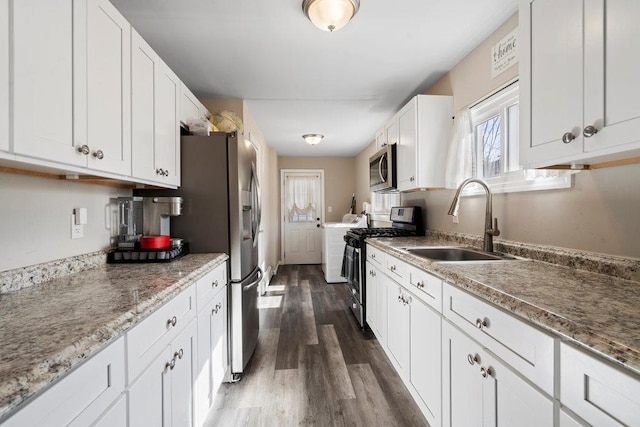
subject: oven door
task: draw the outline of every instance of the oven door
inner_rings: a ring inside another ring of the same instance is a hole
[[[370,186],[371,191],[381,192],[392,191],[396,190],[396,163],[395,159],[396,155],[396,144],[391,144],[385,146],[369,158]]]

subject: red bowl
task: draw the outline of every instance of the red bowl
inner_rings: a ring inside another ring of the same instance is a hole
[[[170,247],[170,236],[142,236],[140,239],[140,249],[164,249]]]

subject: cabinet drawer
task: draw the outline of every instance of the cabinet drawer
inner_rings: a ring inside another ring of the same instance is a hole
[[[118,397],[125,389],[125,358],[124,339],[122,337],[92,357],[67,376],[62,379],[20,411],[3,423],[3,427],[58,425],[88,425],[94,422]]]
[[[366,246],[367,259],[374,265],[380,268],[385,268],[386,264],[386,254],[381,250],[370,245]]]
[[[445,282],[443,286],[444,299],[443,304],[443,314],[466,333],[481,343],[489,350],[519,371],[548,394],[553,396],[554,372],[554,344],[555,338],[485,302]]]
[[[130,385],[135,379],[152,361],[163,347],[169,344],[172,339],[188,324],[190,319],[195,317],[195,285],[190,287],[165,304],[126,334],[127,344],[128,379]]]
[[[411,290],[419,299],[433,308],[440,313],[442,313],[442,280],[428,273],[413,266],[409,265],[407,267],[407,273],[408,281],[412,287]]]
[[[392,256],[386,256],[386,272],[388,276],[396,280],[404,282],[408,277],[408,264]]]
[[[227,273],[227,262],[224,263],[216,267],[196,282],[197,311],[200,312],[220,290],[224,288],[227,283],[228,278]]]
[[[560,345],[560,399],[562,403],[590,424],[595,425],[640,425],[640,378],[633,376],[565,343]]]

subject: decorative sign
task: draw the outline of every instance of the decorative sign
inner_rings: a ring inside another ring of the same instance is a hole
[[[492,65],[491,72],[491,78],[494,78],[519,61],[518,48],[518,27],[505,36],[505,37],[492,47],[491,55],[492,55],[491,61]]]

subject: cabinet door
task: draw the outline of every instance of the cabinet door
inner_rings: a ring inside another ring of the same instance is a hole
[[[87,157],[75,151],[73,143],[73,17],[73,2],[69,0],[28,0],[13,2],[13,97],[13,123],[14,149],[16,153],[77,166],[86,166]],[[8,116],[3,113],[2,120]],[[8,27],[2,26],[4,32]]]
[[[443,373],[443,426],[472,427],[480,425],[483,413],[483,403],[482,399],[483,387],[483,379],[480,374],[482,350],[481,346],[449,323],[445,321],[442,325],[443,343],[442,341]]]
[[[182,82],[181,87],[181,96],[180,119],[184,124],[188,124],[189,120],[198,119],[199,117],[200,102]]]
[[[399,191],[405,191],[416,187],[417,171],[417,157],[417,98],[414,98],[398,112],[397,117],[398,136],[397,157],[397,171],[398,187]]]
[[[580,154],[583,149],[582,125],[583,121],[583,0],[570,0],[559,2],[552,0],[521,0],[520,9],[520,32],[525,40],[520,44],[522,51],[520,58],[521,79],[520,102],[520,164],[529,165],[546,161],[551,163]],[[576,138],[568,143],[563,143],[562,138],[567,132]]]
[[[180,186],[180,139],[179,106],[181,82],[178,78],[165,63],[161,61],[159,71],[156,96],[156,134],[154,158],[155,167],[162,170],[164,181],[170,185]]]
[[[75,100],[74,111],[74,136],[77,145],[88,145],[90,152],[88,159],[89,168],[131,176],[131,110],[130,25],[108,0],[88,0],[84,2],[74,2],[75,9],[74,26],[74,77]]]
[[[483,426],[515,426],[528,427],[553,426],[554,416],[554,409],[552,401],[521,378],[490,354],[486,352],[482,354],[482,371],[476,374],[483,378],[483,399],[484,413]]]
[[[156,106],[156,89],[161,59],[136,31],[132,29],[131,40],[131,84],[132,132],[132,175],[137,178],[155,181],[162,181],[155,164],[155,154],[156,132],[155,126]]]
[[[385,129],[383,128],[377,132],[375,137],[376,143],[376,149],[379,149],[386,145],[386,138]]]
[[[398,127],[397,116],[394,116],[384,125],[385,141],[386,144],[391,144],[398,143]]]
[[[366,281],[366,322],[375,334],[376,329],[377,303],[378,286],[377,279],[377,270],[367,260],[366,267],[366,272],[367,276]]]
[[[171,372],[169,365],[173,356],[170,346],[166,346],[150,364],[145,372],[130,386],[128,394],[129,404],[129,426],[169,426],[171,418]]]
[[[620,0],[585,0],[585,21],[589,25],[585,30],[585,58],[584,67],[585,89],[584,126],[593,126],[599,131],[591,137],[585,137],[590,134],[585,130],[584,137],[585,151],[590,152],[630,143],[636,143],[636,148],[640,148],[640,137],[637,130],[640,126],[640,86],[636,77],[640,74],[640,36],[640,3],[636,1]]]
[[[376,298],[376,327],[375,332],[377,337],[383,348],[387,348],[387,321],[388,317],[387,298],[388,288],[394,285],[392,281],[379,271],[378,271],[376,276],[377,280],[377,289],[378,287]]]
[[[172,352],[172,365],[169,369],[171,372],[171,426],[177,426],[186,427],[194,425],[194,397],[193,393],[196,371],[196,347],[197,327],[196,318],[189,325],[173,342],[171,346]]]
[[[416,390],[428,412],[425,415],[430,425],[436,426],[441,424],[442,381],[441,360],[442,351],[441,316],[427,305],[416,298],[411,304],[410,317],[410,381]]]
[[[412,301],[412,297],[402,290],[400,286],[392,282],[387,288],[388,294],[388,336],[387,341],[389,350],[399,368],[399,373],[402,378],[409,373],[410,325],[410,305]]]
[[[0,151],[9,151],[9,76],[9,0],[0,0],[0,65],[0,93]]]
[[[115,405],[114,405],[101,416],[99,420],[92,424],[93,427],[104,427],[127,426],[127,405],[126,396],[124,392]]]

